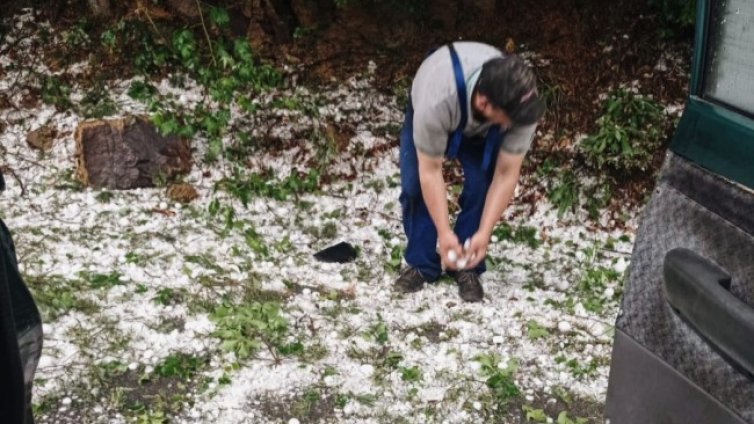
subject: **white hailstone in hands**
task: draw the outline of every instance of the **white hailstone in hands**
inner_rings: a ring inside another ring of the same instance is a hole
[[[458,269],[462,269],[466,268],[467,262],[468,262],[467,258],[463,257],[465,258],[461,258],[456,262],[457,266]]]
[[[449,250],[447,254],[447,258],[449,262],[455,263],[456,262],[458,258],[456,252],[453,250]]]
[[[465,249],[463,250],[468,250],[470,247],[470,239],[466,239],[466,240],[463,247]]]

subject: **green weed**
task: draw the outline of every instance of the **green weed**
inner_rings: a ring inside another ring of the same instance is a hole
[[[602,106],[602,115],[597,121],[597,133],[587,136],[578,145],[578,150],[588,165],[599,171],[616,172],[619,176],[634,171],[643,171],[649,167],[651,158],[661,146],[665,132],[666,119],[662,107],[654,100],[622,88],[609,94]]]

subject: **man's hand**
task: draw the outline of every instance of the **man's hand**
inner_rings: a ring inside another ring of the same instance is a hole
[[[441,259],[443,269],[457,270],[457,259],[461,259],[464,255],[462,247],[457,237],[454,232],[449,229],[448,230],[438,235],[439,251]]]
[[[465,269],[474,269],[479,263],[483,261],[486,256],[490,237],[486,234],[477,231],[468,241],[468,245],[464,245],[465,249],[464,254],[468,261]]]

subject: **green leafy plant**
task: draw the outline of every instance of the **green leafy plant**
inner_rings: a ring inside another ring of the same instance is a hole
[[[253,251],[259,255],[263,257],[269,256],[269,250],[267,244],[262,236],[252,227],[248,227],[244,232],[244,239],[248,247]]]
[[[548,192],[548,198],[558,210],[558,216],[563,217],[567,211],[573,212],[579,204],[579,198],[581,185],[575,173],[571,169],[560,172],[555,184]]]
[[[389,338],[388,333],[388,328],[381,316],[378,316],[378,322],[372,325],[368,330],[367,335],[378,343],[383,345],[387,343]]]
[[[108,116],[113,115],[118,111],[117,106],[108,93],[108,89],[104,85],[100,84],[87,91],[77,106],[78,113],[87,118],[102,118]]]
[[[97,365],[94,371],[98,378],[107,379],[118,376],[122,375],[128,371],[128,365],[117,360],[115,361],[104,362]]]
[[[386,264],[386,268],[391,271],[398,272],[400,268],[402,262],[402,258],[403,250],[401,245],[395,245],[390,248],[389,254],[389,258]]]
[[[41,96],[42,100],[45,104],[54,105],[59,110],[65,110],[71,107],[72,105],[70,98],[71,90],[70,86],[58,77],[54,75],[40,75],[41,85]]]
[[[656,101],[623,88],[611,92],[602,105],[602,116],[597,119],[597,132],[584,138],[578,145],[578,150],[588,164],[596,170],[616,172],[622,174],[640,170],[645,170],[649,167],[651,159],[661,146],[665,132],[666,118],[663,109]]]
[[[577,417],[573,419],[570,418],[567,412],[568,411],[562,411],[558,416],[557,420],[557,424],[585,424],[589,421],[585,418]]]
[[[421,369],[417,366],[411,367],[400,367],[401,375],[401,380],[409,382],[416,382],[421,381],[422,377],[422,373]]]
[[[336,395],[335,400],[335,407],[339,409],[344,409],[350,400],[350,397],[346,394],[340,393]]]
[[[607,299],[604,294],[609,284],[617,282],[620,277],[620,273],[610,267],[601,266],[589,267],[585,269],[579,281],[575,287],[576,292],[585,309],[589,311],[599,313],[603,312],[606,302],[615,300],[613,298]]]
[[[178,377],[184,380],[192,379],[200,369],[207,364],[207,358],[199,357],[183,353],[172,354],[165,358],[154,367],[154,374],[160,377]]]
[[[525,415],[526,422],[546,423],[548,418],[547,414],[541,409],[536,409],[528,405],[523,405],[522,409]]]
[[[537,236],[537,229],[529,226],[522,226],[514,227],[507,223],[502,223],[496,227],[493,233],[499,240],[508,240],[516,243],[525,244],[531,248],[534,249],[538,248],[542,242]]]
[[[590,219],[597,220],[600,215],[600,211],[608,207],[613,195],[613,190],[610,184],[600,184],[585,190],[585,197],[586,199],[584,207],[588,213]]]
[[[526,325],[527,329],[527,335],[529,339],[534,340],[546,337],[549,335],[549,330],[534,320],[529,320]]]
[[[81,281],[73,280],[67,280],[60,277],[53,276],[47,277],[31,276],[25,275],[24,279],[34,296],[35,301],[39,307],[45,321],[50,322],[55,320],[59,317],[73,311],[81,312],[86,314],[95,312],[98,308],[97,304],[82,295],[83,285]]]
[[[500,365],[501,360],[499,356],[494,354],[479,354],[473,359],[481,364],[480,373],[486,379],[485,384],[491,391],[499,409],[504,409],[503,407],[513,399],[520,395],[520,391],[515,383],[513,376],[517,370],[519,364],[514,360],[510,360],[506,366],[502,367]]]
[[[307,192],[313,192],[317,190],[319,186],[319,173],[315,170],[311,170],[307,173],[302,175],[293,172],[287,177],[282,180],[276,180],[272,171],[269,171],[264,174],[254,173],[243,174],[240,170],[236,170],[232,177],[221,180],[216,184],[216,189],[222,189],[241,201],[246,207],[253,197],[267,197],[279,200],[285,200],[291,196]]]
[[[649,2],[656,11],[661,22],[660,33],[663,37],[668,37],[681,35],[685,33],[690,34],[694,26],[696,14],[696,0],[649,0]]]
[[[215,336],[222,340],[220,347],[224,350],[234,352],[240,360],[246,359],[261,347],[266,346],[273,352],[283,341],[288,332],[287,320],[282,316],[279,303],[275,302],[254,302],[243,305],[224,305],[219,307],[211,314],[211,318],[216,324]]]
[[[591,376],[595,374],[600,362],[593,358],[588,363],[581,363],[577,358],[570,358],[570,359],[563,355],[560,355],[554,359],[556,363],[565,365],[574,377],[581,379],[581,378]]]
[[[121,273],[114,271],[108,274],[93,273],[86,271],[82,271],[78,273],[80,278],[88,283],[90,287],[95,289],[108,288],[123,284],[121,281]]]
[[[162,288],[158,290],[156,296],[152,299],[155,303],[167,306],[167,305],[180,304],[184,297],[184,292],[179,290],[175,290],[171,288]]]
[[[60,32],[63,43],[70,49],[83,48],[91,41],[87,33],[87,24],[85,21],[81,21],[67,29]]]

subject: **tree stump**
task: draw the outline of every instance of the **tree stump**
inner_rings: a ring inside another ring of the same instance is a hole
[[[155,127],[142,117],[129,117],[121,119],[91,121],[80,124],[75,132],[77,169],[76,176],[83,185],[101,188],[124,190],[141,187],[154,187],[158,181],[166,182],[172,180],[176,175],[188,173],[192,165],[190,148],[187,140],[173,135],[165,137],[159,134]]]

